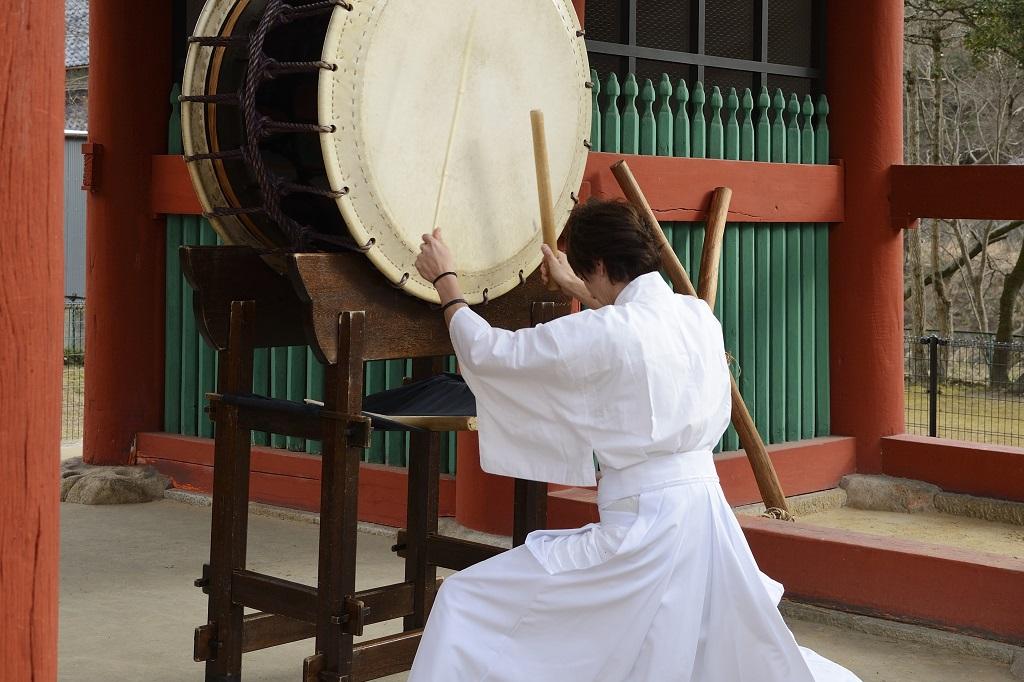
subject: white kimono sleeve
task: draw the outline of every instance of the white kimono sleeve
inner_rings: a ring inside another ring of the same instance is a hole
[[[592,442],[584,425],[589,422],[586,397],[567,359],[580,357],[584,352],[585,339],[572,333],[575,326],[566,317],[546,324],[513,332],[494,328],[468,307],[455,312],[450,325],[450,334],[463,376],[476,397],[481,466],[488,473],[567,485],[591,486],[596,484]]]

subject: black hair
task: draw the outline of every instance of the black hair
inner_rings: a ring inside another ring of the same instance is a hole
[[[658,270],[661,260],[661,243],[646,222],[642,214],[631,204],[623,200],[600,200],[592,198],[578,205],[570,215],[565,228],[565,243],[569,264],[580,277],[586,279],[595,272],[599,261],[603,263],[609,280],[615,283],[631,281],[641,275]]]

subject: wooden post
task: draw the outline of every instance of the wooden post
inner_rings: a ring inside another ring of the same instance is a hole
[[[245,568],[246,559],[251,433],[239,424],[239,409],[233,405],[221,404],[215,413],[216,425],[209,587],[208,622],[215,624],[216,656],[207,662],[205,677],[207,682],[216,682],[240,675],[243,649],[243,607],[232,599],[232,575],[235,570]],[[232,302],[228,348],[221,357],[217,390],[225,394],[246,393],[252,384],[253,352],[253,332],[256,311],[254,301]]]
[[[830,243],[831,367],[831,433],[856,436],[858,471],[865,473],[881,472],[881,437],[904,431],[903,374],[903,234],[892,226],[889,179],[892,165],[902,161],[903,51],[903,0],[879,0],[867,3],[829,0],[826,7],[826,32],[832,155],[845,161],[846,211],[845,222],[832,228]]]
[[[166,153],[171,71],[171,3],[161,0],[91,0],[90,19],[89,142],[101,148],[94,158],[94,185],[87,198],[86,352],[84,458],[92,464],[127,464],[136,432],[161,429],[163,414],[163,379],[165,220],[152,214],[150,203],[151,155]]]
[[[0,421],[0,473],[4,482],[0,505],[0,679],[53,682],[57,674],[57,605],[60,409],[61,393],[63,264],[62,251],[63,59],[63,3],[0,0],[0,13],[3,17],[0,63],[16,66],[0,69],[0,101],[4,101],[0,137],[0,205],[4,206],[3,256],[0,260]]]

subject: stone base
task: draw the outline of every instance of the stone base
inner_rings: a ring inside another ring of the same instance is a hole
[[[73,503],[102,505],[140,503],[161,499],[165,490],[170,486],[170,479],[157,472],[152,466],[97,466],[85,464],[81,457],[75,457],[62,462],[61,479],[61,501]]]

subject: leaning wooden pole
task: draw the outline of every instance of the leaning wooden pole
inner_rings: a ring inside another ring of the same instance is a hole
[[[745,404],[734,378],[731,378],[732,420],[742,446],[750,462],[762,498],[771,515],[791,519],[791,513],[763,441]],[[694,296],[698,295],[685,270],[665,236],[659,222],[625,160],[619,160],[611,169],[627,200],[640,210],[662,244],[662,264],[677,293]],[[729,188],[718,188],[715,192],[709,214],[708,228],[704,247],[705,255],[715,263],[713,278],[708,267],[708,278],[703,277],[706,268],[702,265],[702,297],[712,306],[717,292],[717,266],[731,194]]]

